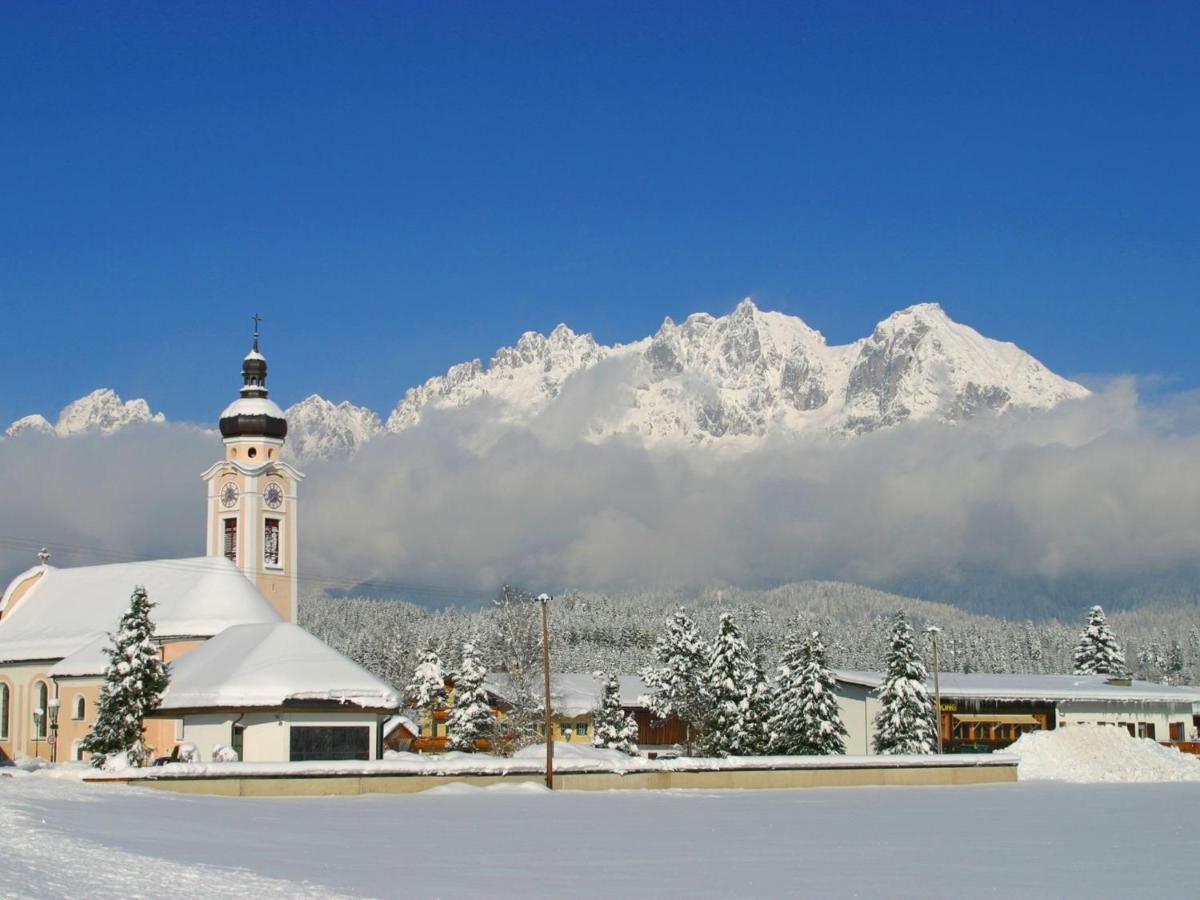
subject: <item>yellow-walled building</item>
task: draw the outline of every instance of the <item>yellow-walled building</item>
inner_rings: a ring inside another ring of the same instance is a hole
[[[205,489],[205,556],[62,569],[49,565],[50,553],[39,553],[39,564],[15,577],[0,596],[0,761],[28,757],[80,759],[79,744],[94,724],[99,693],[108,660],[104,653],[137,585],[145,588],[154,607],[155,638],[164,660],[170,665],[212,639],[240,626],[263,626],[262,635],[283,633],[272,627],[297,621],[298,487],[304,475],[280,458],[288,429],[282,410],[267,396],[267,361],[260,351],[256,331],[252,349],[243,360],[241,393],[219,416],[225,455],[202,475]],[[351,672],[372,698],[360,711],[367,724],[398,703],[393,693],[351,662],[323,645],[308,650],[338,671]],[[146,721],[146,741],[158,755],[167,755],[185,736],[185,717],[159,716]],[[186,708],[194,723],[205,714],[237,720],[238,711],[225,702],[207,711],[194,701]],[[286,667],[276,668],[283,680],[273,686],[281,697],[311,691],[311,684],[288,685]],[[237,727],[233,725],[206,730],[205,737],[228,732],[219,743],[236,744]],[[276,739],[269,750],[270,759],[287,759],[282,744]],[[335,727],[352,725],[340,715],[325,716]],[[286,717],[274,716],[271,724],[283,735]]]

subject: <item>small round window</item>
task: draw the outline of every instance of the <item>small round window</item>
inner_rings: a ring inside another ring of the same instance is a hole
[[[256,448],[250,447],[247,452],[248,457],[252,459],[256,457],[257,453]]]

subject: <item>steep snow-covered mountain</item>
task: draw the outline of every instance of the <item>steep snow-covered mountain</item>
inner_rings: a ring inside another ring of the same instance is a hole
[[[109,433],[131,425],[165,422],[163,413],[152,413],[146,401],[140,398],[124,402],[112,389],[97,389],[63,407],[54,426],[44,417],[38,414],[29,415],[15,421],[5,430],[5,437],[12,437],[23,432],[45,433],[64,437],[78,434],[99,432]]]
[[[286,448],[289,454],[300,460],[326,459],[345,457],[353,454],[364,444],[384,430],[381,419],[374,411],[343,401],[337,405],[314,394],[284,410],[288,425],[288,436]]]
[[[799,318],[758,309],[749,298],[724,317],[695,313],[679,325],[667,318],[655,334],[634,343],[605,346],[560,324],[548,335],[526,332],[513,347],[500,348],[486,367],[478,360],[462,363],[406,392],[384,424],[375,412],[345,401],[336,405],[315,394],[287,409],[289,454],[300,460],[346,457],[383,432],[400,432],[419,424],[430,412],[475,406],[491,420],[534,427],[568,439],[601,440],[620,435],[650,443],[751,445],[768,435],[813,432],[851,436],[913,420],[952,422],[1011,409],[1045,409],[1088,393],[1085,388],[1055,374],[1013,344],[992,340],[950,319],[937,303],[919,304],[890,315],[867,337],[847,345],[832,345]],[[5,435],[35,430],[63,435],[89,431],[112,431],[132,423],[164,420],[139,399],[123,404],[111,390],[99,390],[65,407],[54,426],[38,414],[14,422]]]
[[[428,409],[464,407],[486,396],[493,401],[496,416],[531,424],[540,415],[553,416],[555,404],[585,405],[570,417],[581,424],[579,436],[595,440],[622,433],[653,442],[751,441],[771,433],[794,433],[816,429],[848,436],[914,419],[954,422],[989,410],[999,412],[1011,408],[1047,409],[1062,401],[1087,395],[1086,389],[1056,375],[1014,345],[992,340],[950,319],[938,304],[920,304],[888,316],[868,338],[843,346],[829,346],[822,335],[794,316],[760,310],[747,298],[729,316],[691,315],[680,325],[667,318],[656,334],[636,343],[606,347],[561,325],[548,336],[527,332],[514,348],[500,349],[485,370],[478,360],[453,367],[449,372],[408,391],[387,421],[388,431],[400,431],[417,423]]]

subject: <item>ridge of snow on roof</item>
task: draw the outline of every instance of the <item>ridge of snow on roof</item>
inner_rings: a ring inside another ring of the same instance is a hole
[[[302,701],[331,701],[372,709],[398,709],[402,700],[396,690],[295,624],[280,622],[232,626],[171,664],[170,682],[160,709],[275,707]]]
[[[945,697],[1015,700],[1039,699],[1056,700],[1169,701],[1185,703],[1200,703],[1200,687],[1163,685],[1133,679],[1129,685],[1109,683],[1109,675],[1067,675],[963,673],[943,672],[939,676],[940,693]],[[833,670],[838,681],[874,688],[883,684],[884,673],[846,670]],[[932,678],[927,683],[932,687]]]
[[[285,418],[283,411],[274,401],[264,397],[242,397],[231,402],[222,412],[219,418],[223,419],[239,415],[265,415],[281,419]]]
[[[46,567],[46,571],[9,615],[0,620],[0,662],[67,658],[116,629],[136,585],[143,585],[155,606],[151,613],[157,637],[212,637],[234,624],[279,622],[279,616],[246,577],[227,558],[217,556],[149,561],[69,568]]]
[[[603,685],[590,673],[551,673],[551,706],[553,712],[568,716],[583,715],[598,709],[603,693]],[[642,707],[639,697],[650,693],[650,688],[640,677],[633,675],[618,675],[621,705],[625,707]],[[503,673],[492,673],[485,679],[484,688],[506,700],[510,689],[508,676]],[[543,691],[543,682],[540,674],[532,691],[534,698],[541,699]]]

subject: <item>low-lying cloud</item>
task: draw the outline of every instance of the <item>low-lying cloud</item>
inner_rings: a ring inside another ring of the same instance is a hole
[[[354,460],[311,464],[302,491],[302,570],[325,575],[487,592],[506,579],[538,590],[603,589],[724,583],[758,586],[812,578],[882,584],[965,571],[982,571],[1013,578],[1131,578],[1178,569],[1200,559],[1199,397],[1184,395],[1145,409],[1131,380],[1120,380],[1087,398],[1041,414],[1012,414],[956,426],[913,423],[850,440],[817,438],[775,439],[741,456],[704,448],[662,450],[616,439],[596,446],[542,438],[530,429],[487,424],[485,406],[438,413],[418,428],[372,441]],[[161,425],[106,437],[17,439],[0,444],[0,533],[65,547],[98,547],[132,556],[201,554],[204,517],[200,471],[221,453],[211,432]],[[29,563],[9,550],[4,557],[10,571]]]

